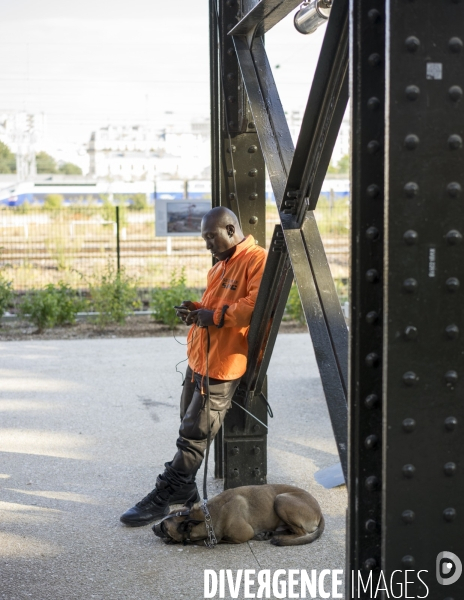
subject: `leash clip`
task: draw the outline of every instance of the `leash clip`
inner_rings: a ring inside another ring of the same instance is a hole
[[[212,519],[207,507],[207,501],[205,498],[201,507],[201,508],[205,516],[205,524],[207,532],[207,538],[204,542],[206,547],[212,549],[218,544],[217,540],[215,536]]]

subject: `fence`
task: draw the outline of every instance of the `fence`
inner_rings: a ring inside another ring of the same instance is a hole
[[[108,262],[122,267],[130,275],[138,279],[139,288],[168,287],[173,272],[185,268],[188,286],[204,288],[206,271],[211,267],[211,258],[201,237],[172,237],[164,238],[155,236],[155,216],[153,208],[132,211],[128,206],[97,206],[74,206],[54,209],[7,207],[0,210],[0,271],[5,278],[13,283],[13,288],[19,292],[57,282],[61,280],[78,289],[87,289],[90,282],[107,268]],[[345,286],[348,278],[348,199],[332,200],[321,198],[316,215],[334,277],[341,287]],[[274,226],[279,220],[275,206],[267,205],[266,239],[270,241]]]

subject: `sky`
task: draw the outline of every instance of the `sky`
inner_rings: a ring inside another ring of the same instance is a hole
[[[172,122],[189,123],[192,119],[209,117],[209,30],[207,0],[81,0],[0,0],[0,46],[3,59],[0,63],[0,111],[42,112],[46,115],[48,144],[85,143],[96,128],[112,124],[150,124],[162,127]],[[316,65],[325,28],[321,28],[314,34],[305,37],[293,28],[293,13],[267,34],[265,43],[285,111],[304,109]]]

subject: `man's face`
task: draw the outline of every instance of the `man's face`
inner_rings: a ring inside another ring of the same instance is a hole
[[[227,225],[226,227],[222,227],[215,223],[208,220],[203,220],[201,226],[201,234],[206,243],[206,247],[217,260],[223,260],[227,258],[231,255],[231,251],[236,245],[233,237],[234,231],[233,225]]]

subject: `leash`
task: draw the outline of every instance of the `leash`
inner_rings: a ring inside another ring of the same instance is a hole
[[[205,541],[205,546],[210,549],[213,549],[217,544],[217,540],[215,535],[211,516],[207,506],[208,499],[207,490],[207,477],[209,453],[211,442],[211,426],[210,403],[209,374],[209,362],[210,340],[210,336],[208,327],[205,327],[207,335],[206,369],[206,400],[207,422],[207,443],[205,455],[203,485],[203,502],[201,508],[205,516],[205,522],[207,533],[207,538]]]

